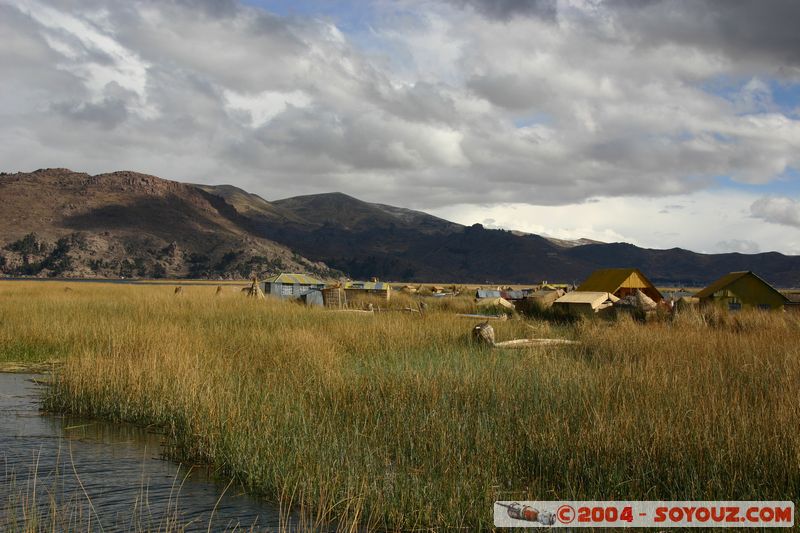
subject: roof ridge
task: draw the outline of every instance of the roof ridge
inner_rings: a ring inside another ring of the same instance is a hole
[[[763,284],[769,289],[780,296],[787,302],[788,298],[769,283],[752,271],[736,271],[724,275],[699,292],[695,294],[695,297],[700,298],[704,298],[710,296],[719,290],[731,284],[747,275],[751,275]]]

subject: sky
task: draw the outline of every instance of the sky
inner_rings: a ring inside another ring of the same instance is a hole
[[[800,2],[793,0],[295,0],[0,0],[0,170],[9,172],[59,166],[92,173],[129,169],[179,181],[236,185],[270,200],[337,190],[365,200],[422,210],[458,222],[571,238],[629,242],[651,248],[681,247],[707,253],[776,251],[800,255]]]

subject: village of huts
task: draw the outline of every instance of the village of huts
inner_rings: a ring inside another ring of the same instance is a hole
[[[544,311],[550,309],[560,316],[607,316],[626,312],[641,318],[660,312],[668,313],[688,307],[714,305],[732,311],[749,308],[779,310],[800,308],[800,303],[794,302],[754,273],[749,271],[728,273],[697,293],[681,289],[668,292],[669,299],[638,268],[609,268],[595,271],[578,286],[543,282],[527,288],[480,287],[474,290],[474,303],[478,313],[463,316],[504,318],[516,312]],[[369,281],[345,280],[327,282],[306,274],[280,273],[254,285],[256,291],[270,297],[297,300],[307,305],[335,309],[349,309],[378,306],[388,306],[393,290],[421,301],[423,295],[435,298],[446,298],[463,294],[466,288],[458,285],[394,285],[373,278]],[[425,307],[421,302],[414,310]]]

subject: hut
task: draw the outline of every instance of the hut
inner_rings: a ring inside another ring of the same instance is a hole
[[[505,299],[510,301],[521,300],[525,297],[525,292],[522,290],[506,289],[501,291],[501,297]]]
[[[475,295],[476,299],[485,299],[489,298],[493,299],[502,297],[500,290],[486,289],[477,289]]]
[[[751,271],[742,271],[740,272],[732,272],[722,277],[695,295],[699,300],[701,305],[708,304],[714,304],[726,306],[730,310],[739,310],[745,308],[772,309],[783,309],[791,301],[765,281]]]
[[[391,287],[389,283],[376,281],[371,281],[367,282],[363,281],[351,281],[344,284],[344,288],[346,296],[348,300],[354,297],[367,294],[379,297],[388,301],[391,295]]]
[[[646,278],[642,272],[635,268],[613,268],[594,271],[576,290],[582,292],[604,292],[612,294],[618,298],[623,298],[635,294],[639,290],[658,304],[663,301],[663,297],[656,287]]]
[[[566,294],[563,290],[557,289],[559,290],[544,290],[532,292],[523,299],[526,304],[535,306],[540,309],[546,309],[551,307],[555,301]]]
[[[324,298],[322,290],[318,289],[314,289],[300,296],[300,300],[308,306],[323,307],[325,306]]]
[[[344,289],[339,285],[327,287],[321,291],[322,293],[324,305],[326,308],[337,309],[341,309],[345,307],[347,302]]]
[[[515,312],[515,306],[510,302],[501,297],[497,298],[489,298],[480,300],[477,305],[478,309],[481,311],[491,310],[505,312]]]
[[[567,284],[563,284],[549,283],[546,281],[544,281],[539,285],[538,290],[562,290],[566,291],[566,290],[571,287]]]
[[[656,302],[639,289],[635,289],[637,290],[613,303],[615,308],[632,310],[633,311],[647,312],[656,311],[658,306]]]
[[[789,301],[784,308],[787,311],[796,312],[800,312],[800,293],[793,292],[789,292],[785,294],[785,295]]]
[[[613,304],[613,312],[618,316],[623,313],[628,315],[637,320],[644,321],[657,312],[659,305],[638,288],[634,292],[620,299]]]
[[[571,315],[592,315],[611,306],[620,299],[608,292],[594,291],[572,291],[562,296],[553,302],[552,307]]]
[[[299,298],[304,295],[313,290],[322,290],[326,286],[325,282],[308,275],[292,273],[281,273],[266,279],[263,283],[263,292],[274,297],[294,299]]]
[[[477,289],[475,295],[476,299],[484,299],[488,298],[492,299],[497,298],[502,298],[509,301],[516,301],[521,300],[530,295],[534,291],[528,290],[516,290],[509,288],[504,289]]]

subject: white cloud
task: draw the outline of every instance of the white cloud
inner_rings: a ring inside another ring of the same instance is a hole
[[[72,73],[82,79],[89,91],[91,101],[97,103],[103,99],[107,87],[112,84],[138,95],[137,104],[130,109],[146,118],[153,118],[158,111],[148,103],[146,86],[148,63],[144,61],[134,52],[124,47],[111,36],[106,34],[87,18],[83,19],[43,4],[35,0],[23,0],[17,6],[20,11],[28,15],[41,25],[42,36],[48,45],[64,58],[56,66]],[[91,11],[89,15],[97,14]]]
[[[751,184],[767,184],[800,165],[800,116],[777,108],[769,86],[776,75],[789,84],[800,79],[795,57],[768,39],[757,40],[748,54],[715,25],[710,36],[691,14],[712,4],[649,3],[641,8],[614,2],[485,2],[481,0],[403,0],[373,16],[368,38],[355,39],[328,20],[298,16],[285,18],[234,2],[133,1],[113,4],[96,0],[0,0],[0,30],[8,47],[0,47],[0,159],[20,170],[60,165],[90,172],[127,168],[194,182],[230,182],[270,198],[337,190],[375,201],[447,212],[449,205],[455,216],[475,212],[472,221],[488,218],[559,236],[633,241],[653,246],[676,244],[714,252],[719,242],[754,241],[764,250],[780,246],[768,221],[794,219],[773,205],[750,210],[755,197],[727,199],[737,209],[693,216],[704,231],[683,231],[685,213],[663,212],[663,195],[699,202],[720,175]],[[706,89],[720,79],[745,80],[735,95],[724,98]],[[636,221],[654,219],[661,229],[652,234],[620,221],[623,213]],[[519,219],[503,219],[504,206],[480,215],[482,205],[514,205]],[[709,19],[731,22],[727,11]],[[785,22],[779,35],[793,36]],[[725,235],[726,228],[736,226],[736,236]],[[532,213],[547,213],[547,224]],[[603,202],[581,204],[599,196]]]
[[[534,206],[516,203],[489,206],[455,205],[432,210],[435,215],[467,225],[480,221],[491,221],[492,227],[545,235],[570,240],[585,238],[607,242],[627,242],[648,248],[664,248],[681,247],[704,253],[776,251],[792,254],[800,254],[800,232],[788,233],[779,226],[756,224],[750,216],[750,207],[754,200],[753,195],[740,192],[716,190],[672,197],[666,200],[661,198],[594,198],[590,202],[557,206]],[[795,204],[795,217],[800,213],[800,208]]]
[[[288,106],[303,108],[311,105],[311,98],[302,91],[294,91],[286,93],[271,91],[265,91],[258,94],[244,94],[225,89],[224,94],[226,109],[236,112],[245,112],[248,116],[247,124],[253,128],[262,126],[279,114],[286,110]]]
[[[752,203],[750,209],[753,216],[764,220],[771,223],[800,228],[800,202],[786,197],[765,197],[759,199]]]

